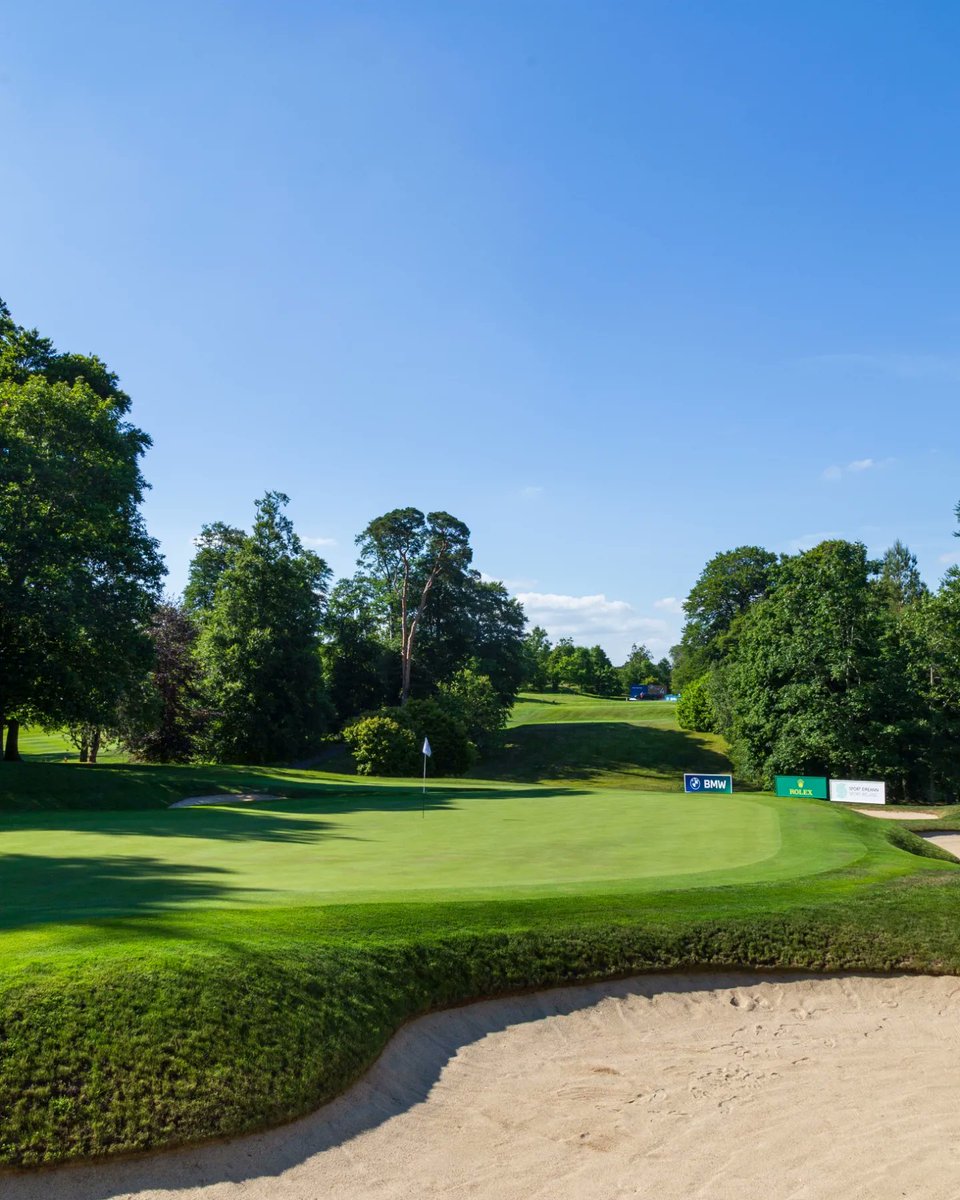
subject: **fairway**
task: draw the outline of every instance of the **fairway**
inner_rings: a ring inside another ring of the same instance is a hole
[[[702,886],[786,879],[848,866],[867,853],[855,823],[824,807],[756,795],[696,796],[571,789],[503,789],[478,796],[469,789],[442,788],[431,793],[424,817],[418,795],[392,790],[379,802],[368,795],[335,800],[305,798],[254,805],[141,812],[16,815],[6,818],[0,866],[4,926],[185,907],[323,904],[362,900],[448,899]]]

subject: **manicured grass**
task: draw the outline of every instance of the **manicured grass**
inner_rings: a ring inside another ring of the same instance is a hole
[[[79,762],[79,750],[65,734],[55,731],[50,732],[28,729],[21,729],[19,737],[19,746],[21,755],[31,762]],[[124,761],[125,757],[119,749],[108,744],[98,753],[98,763],[108,763]]]
[[[676,704],[669,702],[606,700],[561,693],[529,694],[520,696],[499,750],[471,773],[477,777],[525,782],[588,783],[595,787],[613,787],[657,791],[676,786],[684,771],[718,772],[731,770],[723,741],[717,736],[684,732],[676,726]]]
[[[835,813],[819,803],[775,800],[763,795],[692,796],[577,789],[454,788],[449,785],[434,789],[423,817],[420,796],[406,789],[358,790],[248,806],[143,811],[18,814],[6,818],[0,860],[0,925],[7,927],[69,916],[76,919],[194,907],[336,904],[352,901],[464,900],[477,898],[674,889],[786,879],[850,867],[864,859],[891,865],[903,857],[874,836],[865,818]]]
[[[243,768],[100,766],[30,762],[0,767],[0,1162],[27,1164],[168,1145],[252,1129],[301,1113],[337,1093],[373,1059],[402,1020],[433,1008],[498,992],[670,967],[763,966],[960,972],[960,865],[895,822],[880,822],[818,801],[789,801],[738,792],[731,797],[684,796],[678,778],[699,752],[724,761],[722,744],[696,740],[674,728],[672,706],[547,697],[524,701],[485,780],[435,782],[423,817],[419,792],[408,781],[368,782],[330,772]],[[285,796],[260,806],[166,810],[166,803],[186,795],[245,789]]]

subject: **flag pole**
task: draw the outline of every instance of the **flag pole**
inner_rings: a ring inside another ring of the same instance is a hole
[[[423,763],[422,805],[422,817],[425,817],[425,804],[426,782],[427,760],[432,754],[432,750],[428,738],[425,737],[422,745]]]

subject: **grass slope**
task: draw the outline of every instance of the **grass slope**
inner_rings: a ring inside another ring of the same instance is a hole
[[[338,1092],[370,1062],[402,1020],[435,1007],[497,992],[676,966],[759,966],[960,971],[960,865],[894,822],[879,822],[817,802],[783,801],[766,796],[686,797],[676,776],[699,751],[722,757],[722,748],[676,731],[670,707],[549,697],[524,701],[488,771],[496,780],[436,784],[424,818],[408,781],[373,783],[316,771],[61,765],[43,761],[0,765],[3,840],[0,879],[0,1162],[29,1164],[161,1146],[252,1129],[304,1112]],[[252,788],[288,796],[263,806],[163,811],[164,804],[183,795]],[[605,767],[603,746],[623,748]]]

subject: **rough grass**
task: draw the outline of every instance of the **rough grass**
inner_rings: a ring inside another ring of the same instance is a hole
[[[762,967],[960,972],[960,864],[897,823],[876,821],[821,803],[750,797],[685,798],[674,775],[666,792],[661,772],[691,768],[695,741],[664,754],[659,734],[676,734],[668,706],[563,700],[564,717],[546,726],[564,726],[580,747],[564,756],[555,744],[537,759],[531,740],[493,782],[439,788],[424,819],[407,782],[367,785],[331,773],[217,768],[86,767],[39,762],[0,766],[3,844],[14,852],[0,883],[0,1105],[0,1162],[25,1165],[169,1145],[252,1129],[308,1111],[356,1078],[403,1020],[433,1008],[507,991],[672,967]],[[206,792],[253,789],[285,793],[290,800],[253,809],[159,811],[170,799]],[[557,769],[576,770],[579,753],[588,759],[589,783],[561,773],[559,783],[512,784],[508,768],[538,781]],[[537,727],[537,711],[520,706],[510,738]],[[623,724],[632,732],[605,772],[598,744],[621,745]],[[484,889],[472,889],[469,872],[485,867]],[[550,875],[532,889],[530,863]],[[541,721],[552,705],[536,699]]]

